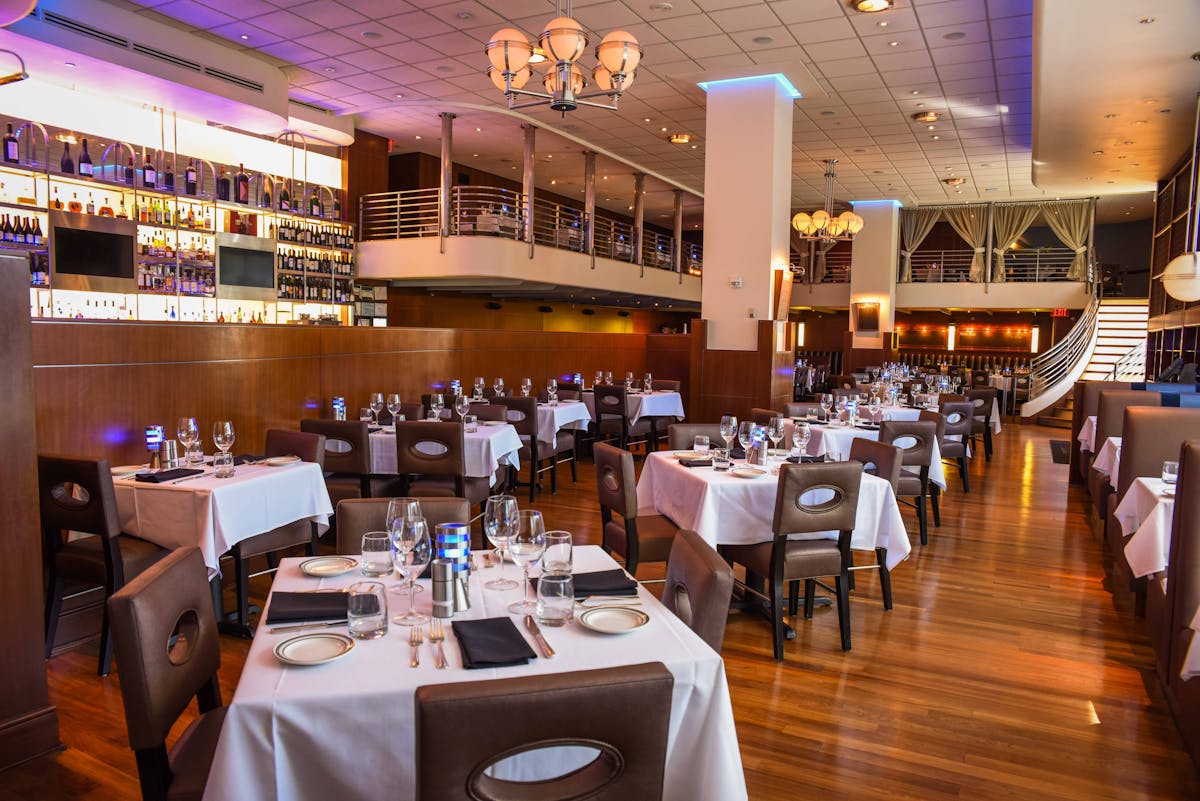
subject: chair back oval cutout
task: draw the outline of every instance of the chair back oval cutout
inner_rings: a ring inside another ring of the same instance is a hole
[[[601,468],[600,481],[606,491],[616,493],[621,491],[621,482],[616,470],[610,466],[606,465]]]
[[[950,413],[946,417],[947,423],[956,424],[961,422],[966,419],[961,413],[955,411]]]
[[[434,440],[420,440],[412,444],[411,449],[418,458],[440,458],[449,452],[449,448],[444,443]]]
[[[67,482],[59,482],[50,489],[50,496],[55,504],[69,511],[81,511],[87,508],[91,503],[91,496],[87,489],[81,485]]]
[[[526,797],[532,788],[537,787],[538,798],[547,801],[570,801],[574,799],[595,797],[619,779],[625,771],[626,761],[619,750],[604,741],[581,738],[549,738],[513,748],[487,758],[474,768],[467,779],[467,790],[471,798],[480,801],[507,801],[514,798]],[[567,770],[556,776],[529,782],[500,779],[487,774],[504,762],[531,753],[566,747],[594,751],[594,757],[583,766]]]
[[[172,632],[167,644],[167,659],[173,666],[181,666],[189,662],[193,655],[198,642],[200,627],[198,612],[194,609],[186,609],[180,615],[173,627]]]
[[[840,507],[845,501],[845,493],[840,487],[824,484],[820,484],[809,487],[795,498],[795,507],[802,512],[811,513],[825,513],[833,511]]]
[[[327,437],[325,445],[326,453],[341,454],[352,453],[355,447],[353,443],[345,439]]]
[[[911,434],[905,434],[898,437],[891,443],[905,451],[912,451],[921,448],[923,444],[919,438]]]

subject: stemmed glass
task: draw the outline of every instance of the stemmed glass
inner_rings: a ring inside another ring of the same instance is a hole
[[[454,397],[454,408],[460,420],[470,411],[470,400],[465,395],[460,393]]]
[[[625,387],[627,392],[632,390],[634,379],[632,370],[626,373],[625,382]]]
[[[214,443],[218,449],[225,453],[229,452],[235,441],[235,431],[232,421],[218,421],[213,424],[213,439]]]
[[[484,519],[484,530],[490,542],[498,552],[500,559],[499,577],[484,584],[488,589],[499,590],[513,589],[517,586],[515,582],[504,577],[504,556],[510,539],[517,524],[518,511],[516,499],[508,495],[496,495],[488,498],[485,506]]]
[[[833,395],[826,393],[820,396],[820,404],[825,412],[825,417],[828,422],[830,419],[833,407]]]
[[[483,397],[483,393],[485,385],[485,381],[483,377],[475,377],[474,382],[474,396],[476,400],[481,400]]]
[[[430,400],[431,411],[435,412],[437,419],[441,419],[441,413],[445,406],[444,397],[442,393],[432,393]]]
[[[798,422],[793,426],[792,437],[794,446],[798,448],[801,461],[806,454],[807,446],[811,437],[811,430],[808,422]]]
[[[745,454],[747,459],[749,455],[749,447],[753,440],[753,433],[755,426],[753,421],[746,420],[741,422],[737,430],[737,438]]]
[[[532,382],[530,378],[526,377],[521,379],[521,387],[522,397],[529,397],[532,387]]]
[[[427,567],[432,557],[432,545],[425,517],[415,517],[397,521],[397,525],[392,529],[393,563],[396,570],[407,583],[409,591],[409,608],[406,613],[392,618],[392,622],[404,626],[417,626],[428,620],[428,616],[415,610],[415,580]]]
[[[549,405],[553,406],[557,404],[557,394],[558,390],[556,378],[551,378],[547,383],[547,398]]]
[[[192,457],[191,450],[194,445],[199,441],[199,436],[198,423],[194,417],[183,417],[178,419],[177,428],[177,438],[184,447],[184,453],[190,462]]]
[[[606,371],[604,374],[604,383],[609,386],[613,386],[613,375],[611,371]]]
[[[653,380],[651,372],[646,372],[643,384],[645,393],[649,393],[652,392],[653,386]]]
[[[384,407],[384,397],[382,393],[374,392],[369,395],[369,406],[374,416],[376,425],[379,423],[379,415]]]
[[[599,386],[603,383],[604,379],[604,375],[603,371],[597,370],[595,373],[595,378],[593,387]]]
[[[738,429],[738,421],[735,415],[725,415],[721,418],[719,432],[725,444],[725,448],[728,449]]]
[[[766,430],[767,436],[771,441],[772,445],[772,449],[777,451],[779,443],[784,438],[784,422],[782,417],[776,416],[770,420]]]
[[[536,604],[529,596],[529,567],[541,559],[545,548],[545,527],[541,512],[536,510],[519,510],[516,531],[509,540],[508,548],[514,562],[523,568],[524,578],[523,600],[509,605],[508,609],[511,614],[533,614],[536,610]]]
[[[386,396],[386,407],[392,416],[392,424],[395,425],[398,420],[398,416],[402,408],[401,398],[398,393],[391,393]]]
[[[393,542],[398,527],[403,526],[406,521],[423,518],[419,499],[411,497],[398,497],[389,500],[386,516],[386,529],[393,536]],[[399,594],[405,591],[411,584],[413,590],[418,593],[423,592],[424,588],[419,585],[413,585],[412,579],[406,579],[401,585],[390,588],[391,592]]]
[[[503,378],[497,377],[494,381],[493,388],[497,397],[503,397],[505,393],[504,392],[505,386]]]

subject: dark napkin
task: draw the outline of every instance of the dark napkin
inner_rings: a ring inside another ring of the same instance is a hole
[[[637,596],[638,583],[632,579],[620,567],[615,569],[573,574],[573,581],[576,598],[594,595],[617,596]]]
[[[856,428],[867,430],[877,430],[881,427],[879,423],[857,423]]]
[[[470,669],[522,665],[537,656],[509,617],[454,621],[451,628],[458,640],[465,668]]]
[[[744,449],[738,448],[730,448],[729,454],[731,459],[746,459],[746,453]]]
[[[824,457],[817,457],[805,455],[801,457],[789,456],[786,461],[793,464],[802,463],[806,464],[819,462],[823,461]]]
[[[678,460],[679,464],[685,467],[711,467],[713,463],[711,458],[682,458]]]
[[[139,482],[156,483],[161,483],[183,478],[190,476],[202,474],[205,470],[192,468],[178,468],[157,472],[152,472],[136,473],[135,480]]]
[[[252,454],[242,454],[234,457],[234,465],[242,465],[261,460],[266,457]]]
[[[320,592],[296,592],[278,591],[271,593],[266,622],[268,624],[305,621],[329,621],[347,618],[348,593],[340,591]]]

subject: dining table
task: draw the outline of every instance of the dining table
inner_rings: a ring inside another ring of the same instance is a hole
[[[673,417],[678,421],[683,421],[685,414],[681,396],[678,391],[666,390],[656,390],[651,392],[631,391],[626,394],[626,409],[630,425],[634,425],[641,417]],[[584,390],[581,394],[582,401],[586,405],[592,420],[596,420],[595,409],[595,399],[593,390]]]
[[[1097,415],[1092,415],[1085,418],[1081,426],[1081,430],[1077,436],[1077,440],[1080,444],[1081,451],[1095,452],[1095,438],[1097,422]]]
[[[854,438],[863,438],[878,441],[880,428],[876,425],[862,424],[854,426],[845,423],[839,424],[835,420],[833,424],[810,424],[810,439],[803,455],[813,457],[822,457],[834,454],[840,459],[847,459]],[[929,472],[929,480],[943,490],[947,490],[947,481],[938,443],[933,441],[933,451]],[[784,442],[791,443],[794,422],[785,420],[784,431]],[[920,411],[918,410],[898,410],[902,411]]]
[[[219,737],[204,797],[210,801],[261,799],[368,801],[414,799],[417,768],[414,715],[414,695],[420,686],[544,675],[653,662],[663,663],[674,677],[662,797],[668,801],[708,800],[741,801],[748,797],[723,661],[710,647],[645,588],[638,586],[636,602],[649,619],[644,625],[620,635],[598,633],[574,621],[562,627],[542,626],[542,633],[556,653],[552,658],[536,657],[521,665],[465,669],[452,621],[510,617],[507,607],[522,590],[494,591],[483,586],[500,568],[476,570],[469,579],[470,609],[444,622],[446,669],[438,669],[426,635],[418,667],[410,667],[409,629],[393,624],[383,638],[354,641],[344,655],[323,664],[303,666],[282,663],[275,648],[298,634],[293,631],[275,633],[262,625],[250,648]],[[508,760],[496,768],[498,777],[531,782],[558,775],[590,760],[592,755],[566,749],[542,749]],[[300,559],[282,559],[272,591],[341,591],[362,578],[357,569],[337,577],[313,578],[299,571]],[[614,569],[618,565],[596,545],[574,548],[574,573]],[[416,608],[429,614],[433,592],[417,594]],[[391,613],[403,606],[396,595],[386,594]],[[638,725],[638,709],[629,709],[630,726]],[[394,588],[400,580],[389,575],[380,580]],[[517,625],[522,637],[536,650],[523,625]],[[341,626],[321,630],[344,632]]]
[[[537,434],[539,442],[548,443],[557,449],[557,435],[560,430],[587,430],[592,418],[588,405],[581,401],[559,401],[555,403],[538,403],[537,408]]]
[[[511,424],[494,421],[481,421],[476,431],[464,431],[464,448],[465,476],[495,479],[499,470],[506,466],[520,470],[519,451],[522,445],[519,435]],[[387,426],[369,432],[369,441],[371,472],[380,475],[393,475],[397,473],[397,455],[395,427]]]
[[[1093,468],[1108,476],[1108,483],[1115,488],[1119,473],[1122,442],[1122,437],[1117,436],[1107,438],[1096,454],[1092,462]]]
[[[690,467],[680,462],[678,451],[658,451],[647,455],[637,486],[638,514],[663,514],[681,528],[694,530],[712,546],[753,544],[773,540],[772,525],[777,493],[779,461],[756,477],[744,478],[730,471],[718,472],[710,466]],[[893,489],[888,481],[864,473],[859,495],[856,524],[851,540],[852,549],[874,552],[878,547],[887,549],[886,564],[890,569],[908,557],[912,549]],[[837,538],[837,531],[790,535],[799,539]]]
[[[1167,484],[1157,477],[1138,477],[1132,482],[1114,511],[1114,516],[1124,536],[1129,536],[1124,549],[1125,557],[1133,576],[1137,578],[1148,576],[1166,570],[1169,562],[1174,508],[1174,484]]]
[[[166,548],[199,547],[212,577],[219,574],[219,558],[239,542],[298,520],[311,520],[322,533],[329,528],[329,518],[334,512],[320,466],[312,462],[297,461],[276,466],[264,463],[238,465],[232,478],[216,478],[211,465],[201,465],[203,474],[163,483],[139,482],[131,475],[114,479],[114,487],[119,521],[123,531]]]

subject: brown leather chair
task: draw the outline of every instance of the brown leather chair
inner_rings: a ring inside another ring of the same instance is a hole
[[[929,472],[933,457],[933,444],[936,440],[938,427],[936,423],[928,420],[912,421],[885,421],[881,424],[879,441],[900,447],[903,453],[902,470],[897,489],[898,500],[911,497],[912,501],[902,501],[915,509],[918,517],[921,545],[928,544],[928,515],[926,500],[930,492]],[[914,440],[910,444],[906,439]]]
[[[941,407],[941,414],[944,419],[944,426],[939,435],[939,449],[942,460],[953,459],[957,467],[964,493],[969,493],[968,457],[968,449],[972,439],[975,407],[971,402],[944,403]]]
[[[556,492],[557,480],[557,466],[562,463],[570,466],[572,483],[577,483],[578,444],[585,431],[563,429],[556,432],[555,443],[539,440],[539,453],[548,460],[553,452],[553,461],[551,467],[551,475],[552,493]],[[581,391],[562,388],[570,384],[559,383],[557,398],[560,403],[577,402],[583,397]],[[538,393],[538,404],[548,403],[548,392],[544,390]]]
[[[494,400],[495,405],[503,405],[506,409],[506,419],[515,429],[522,442],[518,455],[520,460],[528,465],[529,473],[529,502],[533,503],[539,486],[541,473],[551,471],[552,493],[556,491],[556,461],[553,455],[548,458],[542,451],[542,444],[537,439],[538,427],[537,400],[533,397],[513,397]],[[520,486],[523,482],[516,481],[515,477],[509,482],[513,487]],[[549,460],[552,464],[542,464]],[[514,472],[510,467],[510,475]]]
[[[785,416],[794,418],[801,417],[806,417],[809,412],[820,413],[822,409],[819,403],[807,402],[790,402],[785,404]]]
[[[870,474],[889,482],[895,495],[898,490],[902,467],[903,455],[901,449],[893,445],[864,438],[858,437],[853,439],[847,459],[852,462],[858,462],[863,465],[863,472]],[[875,548],[876,562],[874,568],[878,570],[880,575],[881,593],[885,610],[891,610],[893,606],[893,598],[890,577],[890,570],[887,565],[887,549],[882,547]],[[850,576],[850,589],[854,589],[856,573],[852,572]],[[793,593],[791,613],[795,614],[795,596]],[[864,569],[871,566],[855,566],[854,570]],[[794,584],[793,591],[798,587]]]
[[[465,498],[470,505],[483,504],[490,493],[490,479],[482,477],[467,477],[465,472],[464,437],[462,423],[438,421],[405,422],[396,425],[397,471],[409,479],[408,487],[403,494],[415,497],[452,497]]]
[[[357,497],[371,497],[377,487],[372,484],[368,423],[360,421],[338,421],[322,419],[302,419],[300,423],[300,430],[306,433],[319,434],[325,437],[324,469],[326,473],[325,480],[331,501],[335,506],[341,499]]]
[[[427,685],[417,688],[415,701],[416,755],[417,801],[513,801],[517,799],[611,801],[661,801],[674,678],[661,662],[630,666],[485,681]],[[599,750],[595,759],[580,769],[535,783],[505,781],[488,775],[488,767],[516,753],[572,745]],[[637,725],[630,725],[629,710],[637,710]]]
[[[631,423],[628,415],[627,396],[624,386],[600,386],[594,388],[594,409],[596,425],[596,438],[606,440],[616,439],[619,448],[626,451],[639,435],[650,451],[656,450],[658,437],[657,417],[640,417],[636,423]]]
[[[366,532],[387,530],[387,511],[391,498],[372,498],[368,499],[349,499],[338,502],[337,513],[339,521],[337,541],[337,554],[356,555],[361,554],[362,537]],[[471,519],[470,504],[463,498],[420,498],[419,502],[431,536],[439,523],[469,523]]]
[[[494,404],[485,402],[471,402],[467,414],[475,416],[478,421],[505,421],[506,417],[506,407],[498,403]],[[455,409],[451,409],[450,420],[454,422],[462,422],[462,418]]]
[[[720,652],[725,630],[734,580],[733,571],[723,558],[696,531],[680,530],[674,540],[668,557],[665,584],[662,597],[663,604],[716,651]]]
[[[751,419],[756,425],[765,426],[769,425],[772,420],[777,417],[782,417],[781,413],[774,410],[754,406],[751,410]]]
[[[1103,444],[1108,438],[1122,436],[1125,409],[1132,406],[1161,406],[1161,393],[1141,390],[1103,390],[1098,395],[1096,432],[1095,445],[1098,453]],[[1088,485],[1095,511],[1103,523],[1115,480],[1117,479],[1091,466],[1088,472]],[[1181,438],[1175,438],[1173,442],[1178,443]]]
[[[918,420],[935,423],[936,427],[936,433],[939,455],[941,452],[941,443],[945,438],[946,417],[940,411],[930,410],[920,410],[918,416]],[[941,523],[940,516],[940,500],[941,488],[936,484],[929,482],[929,497],[933,524],[935,528],[940,528]]]
[[[672,391],[677,392],[681,391],[681,383],[679,380],[657,379],[652,379],[651,386],[654,391]]]
[[[440,412],[439,419],[446,420],[453,420],[453,410],[454,396],[447,391],[441,393],[443,400],[443,407]],[[426,393],[421,395],[421,404],[423,412],[421,420],[425,420],[428,413],[433,407],[432,398],[433,393]]]
[[[594,452],[598,494],[602,521],[602,546],[608,553],[615,553],[625,559],[625,569],[634,577],[639,563],[665,561],[668,557],[675,537],[679,529],[670,519],[662,515],[639,515],[633,457],[631,453],[603,443],[597,443]],[[619,522],[613,518],[614,512],[622,518]]]
[[[691,450],[694,445],[694,438],[699,435],[709,436],[710,447],[715,448],[724,447],[724,441],[721,435],[719,424],[682,424],[678,423],[668,426],[668,449],[673,450]]]
[[[827,379],[831,391],[838,389],[843,389],[857,391],[857,381],[852,375],[836,374],[830,374]]]
[[[856,524],[858,498],[863,466],[856,462],[828,462],[808,464],[785,464],[781,467],[772,526],[773,540],[749,545],[722,545],[719,551],[728,561],[745,566],[747,574],[766,578],[775,660],[783,660],[784,621],[783,592],[786,582],[805,580],[805,619],[811,619],[817,579],[832,576],[836,579],[832,590],[836,598],[842,650],[851,650],[851,632],[849,606],[849,572],[852,565],[851,536]],[[789,540],[789,534],[838,531],[838,540]],[[811,504],[802,501],[804,494],[815,490],[833,490],[833,498]],[[746,586],[746,592],[757,592]]]
[[[204,560],[198,548],[178,548],[125,585],[108,599],[106,607],[112,622],[129,743],[135,753],[143,801],[201,801],[227,709],[222,705],[218,676],[220,661],[219,637]],[[169,750],[166,745],[167,736],[194,695],[201,715],[188,725]]]
[[[316,523],[306,519],[301,519],[236,543],[230,550],[233,562],[237,600],[237,621],[240,626],[249,627],[249,560],[256,556],[267,556],[270,573],[277,567],[278,551],[302,545],[309,556],[317,556],[319,552],[319,531]],[[264,457],[295,455],[303,461],[316,463],[324,470],[325,437],[320,434],[273,429],[266,431]]]
[[[1180,465],[1171,548],[1167,573],[1165,607],[1170,617],[1165,624],[1168,653],[1166,676],[1166,695],[1187,749],[1195,761],[1200,761],[1200,678],[1185,680],[1180,675],[1192,639],[1200,634],[1190,628],[1192,617],[1200,604],[1200,511],[1200,441],[1183,442],[1179,455]]]
[[[970,441],[974,448],[976,435],[981,436],[984,448],[985,460],[990,462],[993,452],[993,443],[992,428],[990,420],[993,407],[997,402],[999,391],[995,388],[986,386],[973,388],[966,393],[967,399],[973,406],[973,410]]]
[[[857,388],[834,387],[831,394],[834,396],[835,405],[841,398],[852,399],[857,399],[860,393]]]
[[[45,615],[46,657],[50,657],[54,644],[63,595],[67,581],[102,587],[109,597],[132,579],[168,554],[168,550],[145,540],[121,533],[109,460],[38,455],[39,505],[43,537],[43,559],[47,574],[47,585]],[[107,606],[102,617],[98,670],[100,676],[108,675],[112,654],[112,644]],[[64,532],[76,532],[95,535],[66,541]]]

